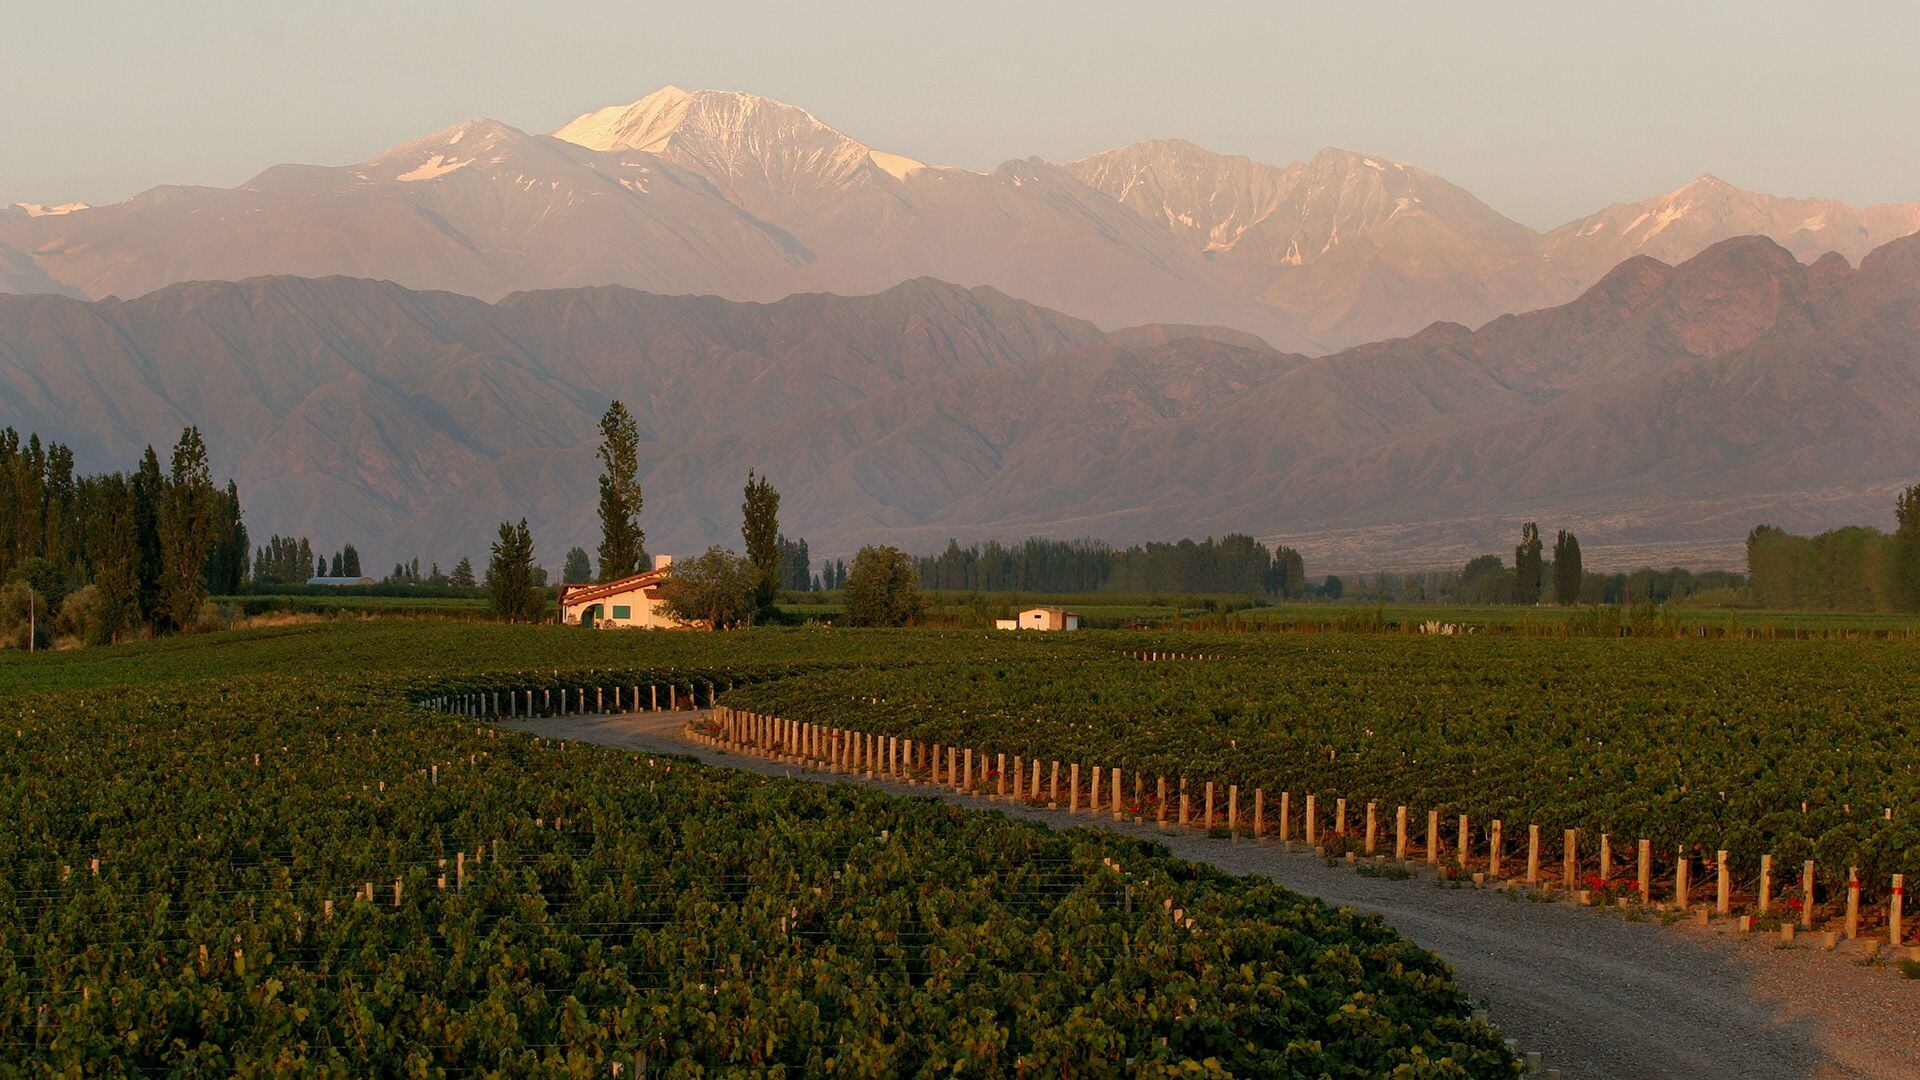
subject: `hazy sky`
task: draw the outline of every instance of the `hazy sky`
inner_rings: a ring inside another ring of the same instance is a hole
[[[1068,3],[1045,0],[854,4],[685,0],[675,3],[81,3],[13,5],[0,18],[0,202],[113,201],[162,182],[233,186],[275,162],[352,163],[412,137],[479,115],[543,132],[592,107],[635,99],[665,83],[750,91],[801,105],[865,143],[930,161],[981,169],[1030,154],[1061,161],[1148,137],[1184,136],[1211,148],[1280,164],[1333,145],[1413,162],[1458,183],[1518,220],[1545,227],[1611,203],[1666,191],[1703,172],[1777,195],[1826,194],[1856,203],[1920,200],[1920,4],[1861,2],[1826,11],[1786,3],[1397,3]]]

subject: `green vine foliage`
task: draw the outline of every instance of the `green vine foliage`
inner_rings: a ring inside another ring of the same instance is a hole
[[[377,623],[295,627],[0,663],[0,868],[0,1074],[437,1076],[665,1074],[1487,1076],[1517,1072],[1497,1033],[1474,1020],[1443,964],[1372,918],[1170,858],[1157,848],[1078,830],[1056,833],[991,814],[511,733],[414,704],[453,691],[659,684],[753,688],[982,648],[979,636],[599,633],[559,628]]]
[[[1527,638],[1340,634],[1126,636],[1084,633],[1037,653],[1025,642],[949,643],[943,663],[837,666],[743,688],[721,699],[739,708],[793,719],[1014,754],[1280,790],[1409,806],[1423,829],[1425,811],[1540,825],[1555,839],[1563,827],[1585,830],[1590,855],[1599,832],[1611,833],[1618,852],[1646,837],[1666,859],[1682,844],[1705,856],[1725,848],[1742,876],[1754,877],[1764,852],[1786,867],[1813,858],[1836,882],[1858,865],[1869,896],[1884,895],[1892,873],[1920,876],[1920,823],[1911,800],[1920,776],[1920,651],[1907,641]],[[1142,662],[1124,654],[1145,649],[1204,654],[1221,659]]]

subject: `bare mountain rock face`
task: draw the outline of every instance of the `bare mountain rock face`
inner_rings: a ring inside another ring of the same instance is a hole
[[[1231,327],[1292,351],[1315,353],[1415,332],[1437,320],[1477,327],[1499,316],[1567,302],[1633,256],[1678,263],[1731,236],[1766,235],[1805,262],[1833,250],[1855,263],[1870,249],[1920,228],[1920,204],[1855,209],[1830,200],[1772,198],[1707,177],[1653,200],[1616,205],[1543,235],[1506,218],[1464,190],[1408,163],[1335,149],[1283,166],[1212,152],[1184,140],[1146,141],[1061,166],[1027,157],[985,173],[927,163],[866,145],[800,108],[747,93],[667,87],[631,103],[593,110],[542,136],[488,120],[469,121],[348,166],[277,165],[237,188],[160,187],[111,206],[19,207],[0,212],[0,291],[132,297],[181,281],[277,275],[368,277],[495,300],[515,291],[617,285],[653,292],[770,301],[800,291],[870,294],[919,276],[988,287],[1112,328],[1147,322]]]
[[[735,535],[739,484],[753,467],[783,491],[783,525],[826,554],[884,541],[930,551],[947,540],[1096,535],[1119,541],[1242,531],[1302,547],[1321,569],[1433,564],[1509,546],[1521,520],[1576,529],[1597,564],[1644,559],[1737,563],[1744,533],[1760,520],[1802,529],[1885,519],[1894,489],[1920,475],[1920,238],[1893,241],[1851,266],[1837,255],[1806,264],[1769,239],[1722,241],[1679,265],[1633,256],[1570,302],[1472,328],[1439,322],[1411,336],[1313,357],[1212,325],[1148,324],[1113,333],[995,291],[917,279],[870,296],[800,295],[770,304],[651,294],[610,286],[515,293],[495,302],[366,280],[275,278],[171,286],[133,301],[0,296],[0,421],[73,443],[87,467],[122,465],[192,422],[206,430],[218,471],[238,477],[253,529],[356,544],[378,560],[476,554],[499,519],[529,516],[546,554],[593,542],[596,422],[610,397],[625,400],[641,427],[649,541],[662,550],[691,550]]]

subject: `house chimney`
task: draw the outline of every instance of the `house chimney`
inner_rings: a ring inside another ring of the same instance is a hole
[[[672,556],[668,554],[656,554],[653,560],[653,569],[657,571],[670,568],[672,561]]]

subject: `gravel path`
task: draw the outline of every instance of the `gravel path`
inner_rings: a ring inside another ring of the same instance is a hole
[[[805,770],[693,743],[681,731],[693,712],[525,719],[508,725],[552,737],[697,758],[703,762],[822,782],[863,783],[897,793],[978,806],[1057,827],[1095,823],[1118,834],[1160,842],[1177,855],[1240,874],[1260,875],[1338,906],[1380,913],[1404,936],[1443,957],[1507,1036],[1568,1076],[1645,1077],[1851,1077],[1920,1078],[1920,984],[1884,967],[1863,966],[1860,951],[1777,947],[1771,937],[1731,935],[1724,924],[1666,926],[1566,904],[1529,902],[1517,892],[1440,886],[1424,875],[1401,881],[1366,876],[1276,841],[1212,840],[1196,832],[1173,832],[954,794],[946,789],[872,781]]]

